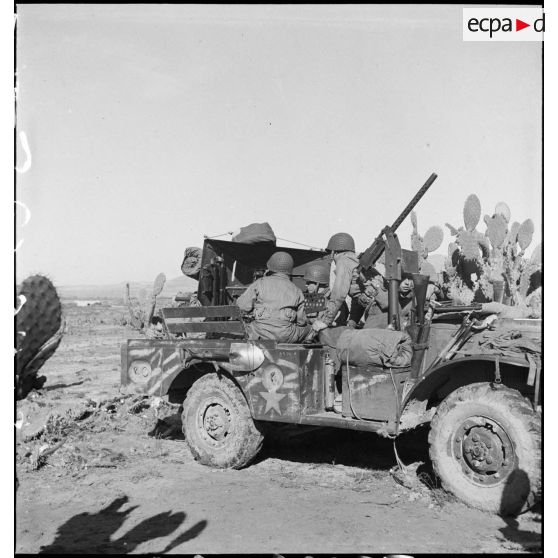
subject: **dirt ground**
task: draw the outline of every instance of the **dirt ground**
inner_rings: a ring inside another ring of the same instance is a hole
[[[139,334],[119,324],[125,309],[114,307],[67,308],[68,331],[55,355],[41,371],[48,379],[43,389],[17,405],[22,426],[17,432],[17,469],[20,484],[16,504],[16,553],[280,553],[500,553],[541,551],[541,512],[538,508],[515,519],[493,516],[467,507],[441,491],[429,468],[425,430],[409,433],[397,441],[398,456],[424,481],[400,484],[389,471],[396,464],[392,442],[369,433],[327,429],[298,431],[290,429],[267,440],[262,453],[254,464],[243,470],[214,470],[195,463],[178,428],[176,410],[164,403],[119,395],[120,343]]]

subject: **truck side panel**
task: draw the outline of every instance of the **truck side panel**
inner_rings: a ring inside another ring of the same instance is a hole
[[[125,393],[129,393],[149,395],[165,395],[171,383],[175,376],[183,367],[180,349],[174,345],[164,341],[140,339],[141,340],[130,340],[122,347],[121,390]]]
[[[250,374],[250,378],[243,387],[251,409],[253,417],[258,420],[263,420],[285,422],[299,422],[301,410],[301,375],[299,371],[299,356],[301,351],[279,349],[264,349],[265,361],[256,371]]]

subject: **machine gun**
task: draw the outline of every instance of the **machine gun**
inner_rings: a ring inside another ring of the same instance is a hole
[[[409,214],[428,190],[437,177],[437,174],[432,173],[425,183],[394,222],[391,227],[385,226],[368,249],[362,253],[359,259],[359,266],[364,271],[369,271],[381,256],[385,249],[385,244],[384,236],[389,239],[389,235],[393,236],[395,232]]]
[[[395,233],[397,229],[425,194],[437,177],[433,172],[428,179],[394,222],[391,227],[385,226],[369,248],[359,256],[359,270],[365,274],[371,271],[374,265],[383,253],[386,252],[385,262],[386,272],[386,279],[389,285],[389,291],[388,296],[389,300],[388,321],[396,330],[400,328],[399,320],[398,303],[399,284],[402,278],[402,273],[413,274],[418,274],[418,253],[402,249]],[[358,323],[364,312],[364,307],[353,303],[351,310],[350,319]]]

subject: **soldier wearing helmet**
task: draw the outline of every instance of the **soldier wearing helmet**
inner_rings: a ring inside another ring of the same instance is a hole
[[[326,250],[330,252],[335,264],[335,280],[331,292],[330,298],[323,316],[321,320],[316,320],[312,326],[315,332],[331,325],[350,292],[351,285],[354,281],[353,274],[359,263],[355,253],[355,245],[353,237],[347,233],[341,232],[333,235],[329,240]]]
[[[324,263],[317,262],[309,265],[306,269],[304,276],[308,292],[312,294],[315,293],[323,294],[330,289],[328,287],[329,283],[330,273],[329,266]]]
[[[325,263],[327,262],[316,262],[311,264],[307,267],[304,275],[304,279],[306,282],[307,292],[310,294],[316,294],[324,296],[327,301],[331,292],[329,288],[330,270],[330,266]],[[326,311],[318,312],[307,313],[308,322],[312,323],[317,319],[321,320],[325,312]]]
[[[304,309],[304,296],[302,292],[290,279],[294,265],[292,257],[286,252],[279,251],[274,253],[267,262],[267,274],[250,285],[247,289],[237,300],[237,304],[241,311],[252,315],[254,319],[247,327],[250,339],[271,339],[286,343],[293,343],[302,342],[311,330],[311,326],[307,324],[307,319]]]

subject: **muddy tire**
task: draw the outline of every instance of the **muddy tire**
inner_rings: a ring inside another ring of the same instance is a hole
[[[475,383],[457,389],[442,402],[432,420],[429,436],[430,454],[434,470],[441,480],[444,488],[472,507],[504,515],[515,515],[532,506],[540,498],[541,482],[541,420],[530,404],[518,391],[502,386],[493,387],[487,383]]]
[[[218,468],[231,468],[238,469],[246,466],[257,454],[263,445],[263,434],[251,416],[249,407],[240,389],[228,377],[208,374],[195,382],[190,389],[184,402],[184,409],[182,415],[182,429],[187,443],[192,454],[196,460],[205,465]]]

